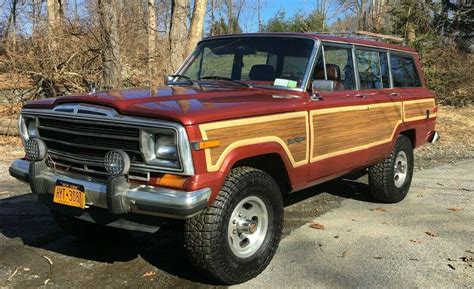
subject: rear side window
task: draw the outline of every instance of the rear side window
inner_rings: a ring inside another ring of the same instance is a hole
[[[413,58],[409,56],[405,56],[390,54],[390,60],[392,75],[393,83],[394,87],[420,87],[421,85],[420,78],[419,78]]]
[[[360,85],[360,89],[379,89],[383,88],[382,79],[382,75],[379,56],[379,52],[373,51],[359,50],[359,48],[356,52],[357,67],[359,75]]]
[[[313,73],[312,80],[323,80],[323,79],[335,81],[336,85],[335,90],[351,90],[355,89],[355,80],[351,48],[325,46],[324,47],[325,66],[321,51],[318,56],[316,65]]]

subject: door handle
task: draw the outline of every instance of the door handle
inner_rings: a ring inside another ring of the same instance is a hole
[[[392,97],[396,97],[400,96],[400,93],[397,93],[393,92],[395,93],[390,93],[391,98]]]
[[[367,94],[356,94],[355,97],[364,98],[365,98],[369,95]]]

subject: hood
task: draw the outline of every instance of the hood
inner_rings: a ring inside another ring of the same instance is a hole
[[[185,125],[189,125],[221,120],[260,115],[294,111],[303,106],[305,102],[304,93],[282,90],[274,90],[231,86],[227,87],[191,86],[184,87],[180,86],[166,86],[153,89],[139,88],[116,90],[111,90],[89,94],[82,94],[37,100],[27,103],[23,108],[34,108],[51,109],[60,104],[71,103],[86,103],[111,107],[123,115],[169,120],[179,122]]]

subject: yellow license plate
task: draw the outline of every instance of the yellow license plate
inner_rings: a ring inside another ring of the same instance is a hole
[[[54,195],[53,202],[61,204],[80,208],[85,209],[85,194],[83,186],[63,181],[57,180],[54,190]]]

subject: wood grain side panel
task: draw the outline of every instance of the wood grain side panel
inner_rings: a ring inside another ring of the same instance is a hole
[[[404,102],[404,121],[406,122],[425,119],[427,118],[427,111],[431,112],[430,113],[430,118],[436,117],[436,113],[433,113],[433,109],[435,108],[435,99],[426,99],[420,100],[408,101]]]
[[[367,127],[366,134],[368,134],[368,144],[378,145],[384,142],[390,142],[397,127],[402,121],[402,103],[399,102],[380,106],[375,105],[370,107],[369,122]]]
[[[269,142],[276,142],[280,144],[287,153],[291,162],[294,167],[307,164],[309,152],[309,139],[308,116],[307,112],[299,112],[295,113],[288,113],[266,117],[256,117],[239,120],[214,123],[201,125],[200,128],[204,140],[219,140],[220,144],[217,148],[206,149],[206,158],[208,171],[215,171],[219,169],[225,158],[233,149],[247,145]],[[288,144],[288,140],[297,137],[304,138],[299,143]]]
[[[367,120],[366,115],[369,111],[368,110],[336,112],[325,114],[320,114],[316,113],[313,117],[314,128],[313,131],[314,134],[313,155],[316,156],[324,155],[351,148],[355,146],[360,146],[366,143],[365,134],[361,131],[366,129]]]
[[[337,109],[312,111],[310,116],[312,121],[311,126],[313,133],[313,144],[311,150],[311,162],[355,151],[364,149],[384,143],[390,142],[397,127],[401,123],[402,113],[402,104],[398,102],[396,103],[389,103],[361,106],[344,107]]]

